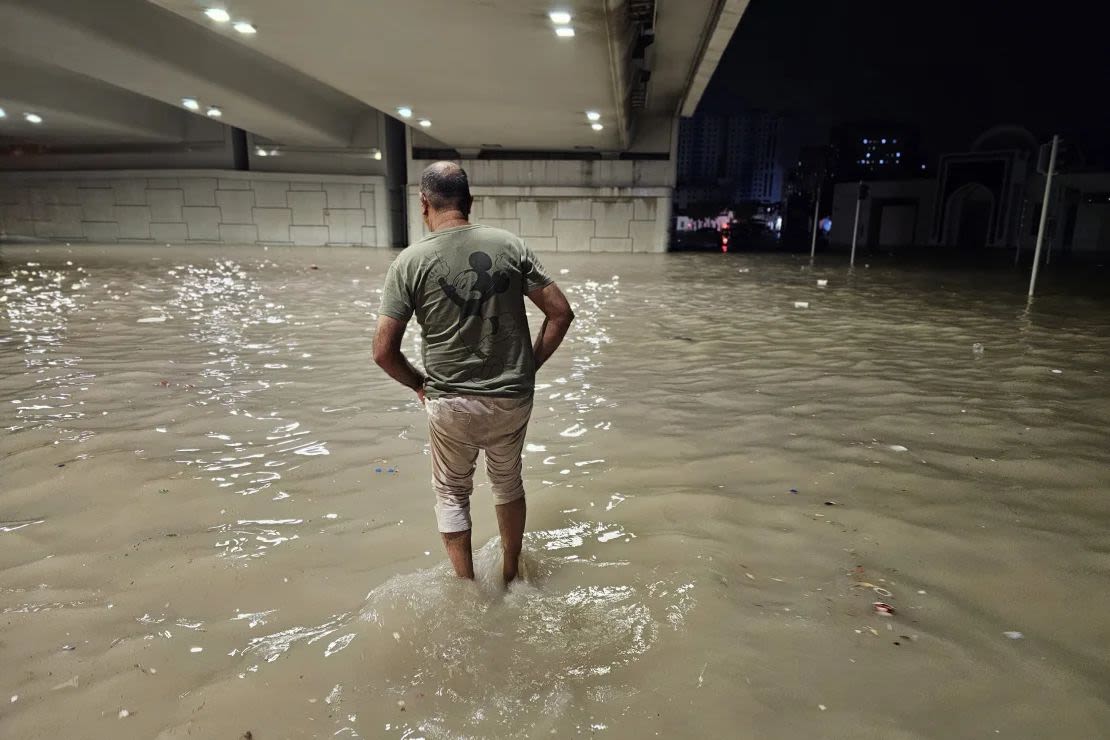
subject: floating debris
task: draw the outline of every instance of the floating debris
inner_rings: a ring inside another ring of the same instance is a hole
[[[873,605],[875,612],[881,616],[885,616],[890,617],[895,615],[895,608],[884,602],[874,602]]]
[[[127,709],[119,709],[118,716],[119,719],[125,719],[131,716],[131,712]]]
[[[1024,636],[1022,632],[1018,631],[1007,631],[1002,633],[1004,636],[1012,640],[1018,640],[1023,639]]]

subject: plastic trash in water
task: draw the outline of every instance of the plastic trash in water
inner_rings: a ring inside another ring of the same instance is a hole
[[[794,301],[794,307],[800,309],[805,309],[809,308],[809,303],[805,301]]]
[[[828,279],[818,279],[817,282],[817,286],[820,287],[827,287],[828,283]]]
[[[983,356],[985,348],[983,344],[979,342],[975,342],[972,346],[973,355],[978,356]]]
[[[1002,633],[1004,636],[1012,640],[1021,640],[1024,636],[1022,632],[1016,631],[1007,631]]]

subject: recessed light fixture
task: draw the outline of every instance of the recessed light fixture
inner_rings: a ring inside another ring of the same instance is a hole
[[[259,147],[256,151],[257,156],[261,157],[265,157],[269,155],[269,153],[267,150],[260,148]]]
[[[207,116],[213,118],[218,118],[222,116],[222,110],[215,106],[210,106],[207,110]]]
[[[599,112],[590,110],[586,112],[586,116],[588,120],[592,122],[596,122],[600,120],[601,116]]]
[[[186,97],[187,98],[182,98],[181,102],[184,107],[190,110],[195,111],[199,110],[200,106],[199,102],[195,99]]]
[[[428,119],[420,119],[418,124],[422,127],[427,128],[431,126],[432,122]]]
[[[205,15],[210,19],[216,22],[223,23],[230,21],[230,14],[223,8],[210,8],[205,11]]]
[[[596,122],[591,125],[591,128],[595,131],[600,131],[604,129],[604,125],[600,123]]]
[[[406,106],[397,107],[397,111],[400,116],[407,119],[412,117],[413,113],[412,109]]]
[[[565,25],[570,23],[572,18],[571,13],[564,11],[551,11],[548,16],[552,22],[558,25]]]
[[[6,113],[3,108],[0,108],[0,119],[4,118],[6,117]]]
[[[255,34],[257,30],[251,23],[244,21],[238,21],[233,26],[234,30],[242,34],[247,35]]]
[[[41,124],[43,120],[42,117],[37,114],[33,113],[25,113],[24,116],[25,120],[33,124]]]
[[[377,160],[381,160],[382,158],[382,152],[378,149],[374,149],[372,153],[372,155],[373,159]]]
[[[555,32],[558,37],[565,38],[570,38],[575,36],[575,32],[573,28],[569,26],[560,26],[555,29]]]

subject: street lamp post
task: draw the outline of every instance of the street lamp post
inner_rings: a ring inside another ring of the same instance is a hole
[[[1033,298],[1035,287],[1040,261],[1047,219],[1052,180],[1055,168],[1059,141],[1059,135],[1054,135],[1052,141],[1041,211],[1036,243],[1035,252],[1028,295]]]

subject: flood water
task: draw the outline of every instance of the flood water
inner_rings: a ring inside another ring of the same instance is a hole
[[[425,415],[414,396],[373,367],[370,354],[380,283],[392,252],[353,250],[105,247],[0,249],[0,738],[369,738],[558,737],[645,738],[1097,738],[1110,728],[1110,312],[1105,298],[1044,280],[1045,294],[1028,311],[1019,275],[872,265],[849,274],[838,257],[817,262],[776,255],[545,256],[578,312],[566,344],[541,374],[525,463],[530,512],[523,582],[502,593],[492,505],[484,482],[474,498],[478,584],[450,577],[434,525]]]

